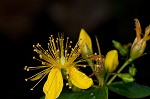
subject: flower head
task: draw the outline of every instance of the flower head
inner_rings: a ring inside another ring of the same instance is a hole
[[[113,72],[117,67],[119,63],[118,58],[118,54],[117,50],[113,50],[109,51],[106,55],[105,62],[105,69],[109,72]]]
[[[62,34],[55,40],[51,35],[48,45],[48,50],[44,50],[39,44],[32,46],[34,47],[34,51],[38,53],[40,58],[36,60],[38,60],[42,62],[42,66],[32,67],[27,67],[26,65],[25,69],[29,71],[30,70],[45,68],[45,69],[38,73],[25,80],[31,79],[32,81],[40,79],[38,83],[47,75],[48,75],[47,81],[46,81],[44,85],[43,90],[46,96],[45,95],[45,99],[56,99],[60,94],[62,90],[63,86],[63,78],[61,70],[63,70],[62,69],[66,71],[66,73],[65,75],[68,80],[72,82],[72,84],[79,88],[84,89],[86,89],[90,87],[93,83],[92,79],[87,76],[76,68],[77,65],[76,62],[74,62],[81,53],[82,44],[77,43],[74,48],[71,48],[71,40],[69,43],[69,38],[67,38],[65,45],[64,42],[65,42]],[[78,62],[80,61],[82,61],[83,60],[78,60]],[[34,59],[36,59],[36,58],[34,56]],[[34,86],[35,87],[37,84]]]
[[[139,20],[137,19],[135,19],[135,23],[136,29],[135,27],[136,33],[136,37],[131,47],[130,54],[130,56],[133,60],[141,56],[143,53],[146,47],[146,40],[147,42],[150,38],[150,26],[147,26],[145,30],[145,35],[144,33],[143,37],[141,36],[142,32]]]

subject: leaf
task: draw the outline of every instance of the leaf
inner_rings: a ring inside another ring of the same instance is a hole
[[[63,91],[57,99],[108,99],[107,96],[107,88],[106,87],[104,88],[91,88],[77,92],[72,92],[71,90],[67,89],[63,89]],[[44,99],[44,96],[40,98],[40,99]]]
[[[88,88],[90,89],[80,91],[78,92],[71,92],[73,91],[66,92],[62,92],[62,93],[59,97],[58,99],[107,99],[107,97],[106,88],[100,88],[102,89],[98,88]]]
[[[39,99],[45,99],[45,96],[44,96]]]
[[[129,98],[141,98],[146,97],[150,95],[150,87],[143,85],[137,84],[139,83],[131,82],[126,83],[124,82],[113,82],[115,83],[110,83],[112,84],[108,85],[108,89],[121,95],[125,96]]]

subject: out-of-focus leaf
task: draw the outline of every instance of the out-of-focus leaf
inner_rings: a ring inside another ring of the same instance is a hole
[[[107,90],[108,92],[107,87],[102,87],[104,88],[91,88],[77,92],[72,92],[72,91],[68,89],[64,89],[60,95],[57,99],[108,99],[107,92],[108,94]],[[40,98],[40,99],[44,99],[44,96]]]
[[[113,82],[115,83],[111,83],[108,87],[108,89],[121,95],[125,96],[129,98],[143,98],[149,96],[150,96],[150,87],[143,85],[137,84],[139,83],[131,82],[126,83],[124,82]]]
[[[45,99],[45,96],[44,96],[39,99]]]
[[[62,92],[62,93],[59,97],[58,99],[107,99],[107,88],[89,88],[91,89],[84,90],[77,92],[73,92],[71,91],[65,92],[66,91]]]

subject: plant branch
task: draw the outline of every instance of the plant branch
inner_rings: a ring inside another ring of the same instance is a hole
[[[119,73],[129,64],[133,61],[130,57],[126,62],[125,60],[125,62],[117,72],[118,73]],[[117,76],[118,75],[114,75],[108,82],[107,85],[109,85]]]

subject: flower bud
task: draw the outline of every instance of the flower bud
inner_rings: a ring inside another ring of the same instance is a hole
[[[125,48],[120,42],[113,40],[112,41],[113,43],[115,48],[118,50],[121,56],[126,56],[128,54],[128,50],[126,46]]]
[[[72,88],[71,88],[73,92],[77,92],[82,90],[81,89],[73,85]]]
[[[125,82],[133,82],[135,80],[132,76],[131,74],[127,73],[119,73],[118,76],[120,78]]]
[[[130,58],[134,59],[133,60],[141,56],[143,53],[146,47],[146,41],[143,41],[143,39],[137,42],[137,40],[136,38],[131,48],[130,53]]]
[[[109,72],[113,72],[117,67],[119,63],[118,57],[118,53],[117,50],[113,50],[109,51],[106,55],[105,60],[105,69]]]
[[[136,68],[132,66],[133,67],[129,67],[129,73],[133,76],[135,76],[137,72],[137,69]]]
[[[135,19],[135,23],[136,29],[135,27],[136,33],[136,37],[132,45],[130,52],[130,58],[133,60],[141,56],[143,53],[146,47],[146,41],[150,40],[150,26],[147,26],[145,30],[145,34],[141,36],[142,33],[140,32],[142,31],[141,28],[140,23],[138,19]]]

